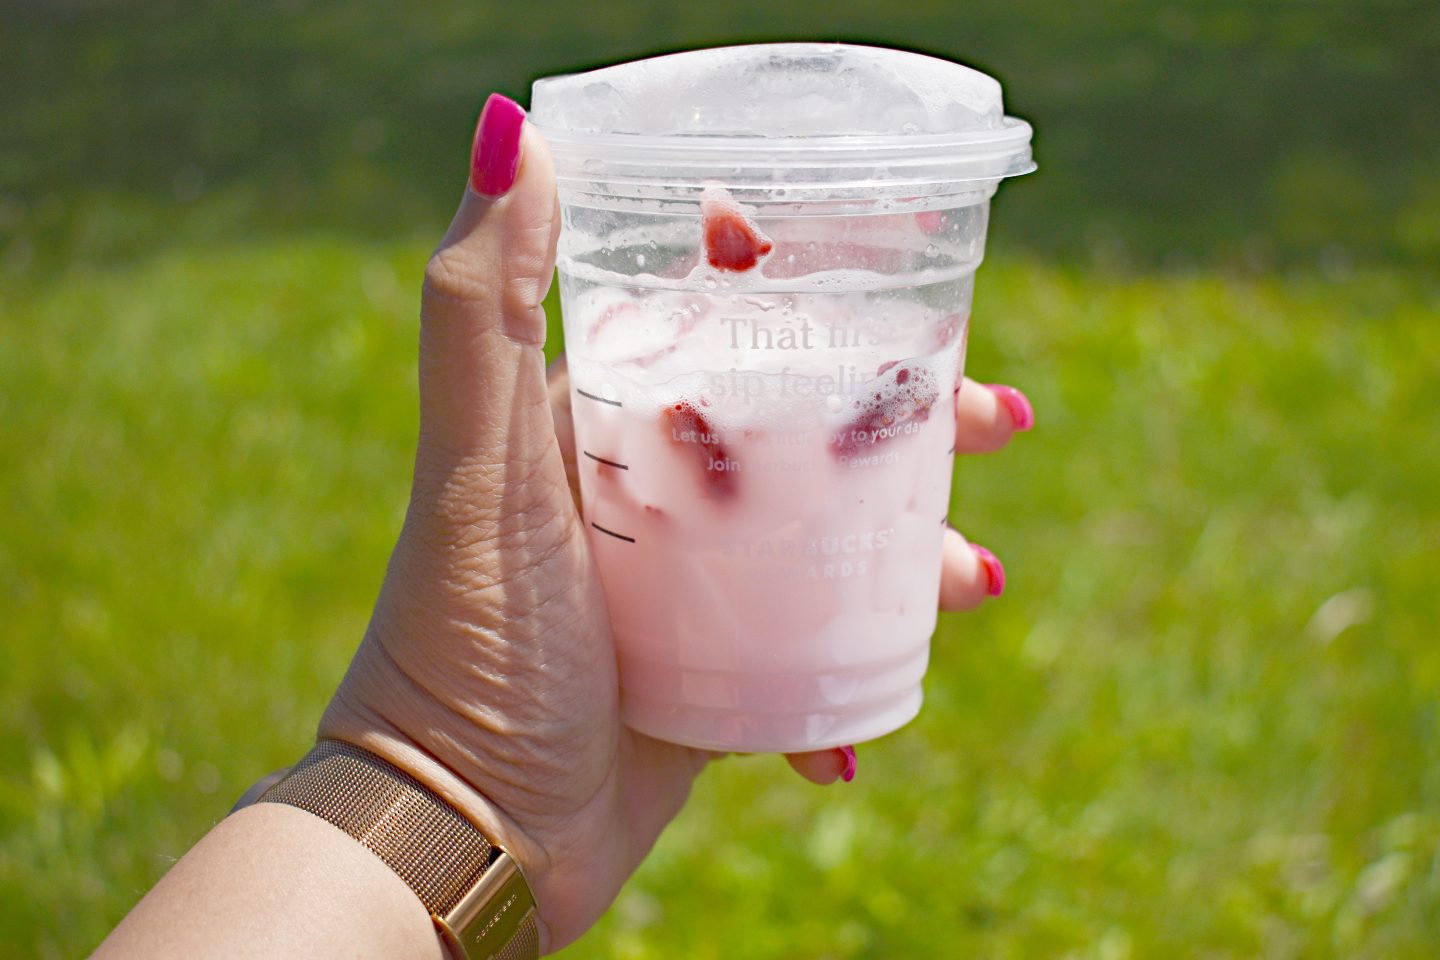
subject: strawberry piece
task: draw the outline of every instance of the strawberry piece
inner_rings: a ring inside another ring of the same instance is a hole
[[[702,411],[688,400],[679,400],[663,409],[662,423],[673,442],[690,448],[703,476],[703,486],[708,496],[719,499],[727,498],[735,494],[738,488],[737,463],[728,456],[720,435],[713,427]]]
[[[923,233],[930,236],[939,235],[946,227],[946,214],[944,210],[920,211],[914,215],[916,224]]]
[[[754,268],[762,258],[773,250],[773,243],[756,229],[732,201],[711,199],[701,202],[701,220],[703,240],[707,261],[714,268],[725,271],[742,272]]]
[[[946,316],[935,329],[935,348],[942,350],[952,345],[964,326],[967,318],[964,314],[957,313]]]
[[[836,457],[850,457],[867,447],[873,447],[900,435],[902,426],[908,422],[925,422],[940,393],[936,379],[930,369],[914,361],[888,361],[880,366],[868,395],[853,402],[855,414],[843,430],[832,436],[829,446]]]

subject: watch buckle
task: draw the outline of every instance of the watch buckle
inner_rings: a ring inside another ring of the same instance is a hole
[[[518,865],[508,853],[497,848],[497,855],[475,885],[445,917],[432,916],[438,931],[453,953],[459,948],[457,956],[471,960],[505,960],[509,957],[537,956],[538,942],[530,953],[507,953],[507,948],[514,949],[517,935],[533,937],[534,924],[530,923],[530,930],[522,932],[522,926],[535,913],[536,905],[529,887]]]

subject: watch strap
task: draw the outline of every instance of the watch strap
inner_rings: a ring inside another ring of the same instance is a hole
[[[346,832],[382,860],[413,890],[429,912],[448,951],[459,960],[532,960],[540,955],[535,902],[518,864],[458,811],[408,773],[377,756],[346,742],[321,740],[289,773],[263,793],[257,802],[281,803],[304,809]]]

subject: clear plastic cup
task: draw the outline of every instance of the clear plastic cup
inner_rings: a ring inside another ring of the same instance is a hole
[[[563,220],[558,260],[583,509],[616,637],[625,723],[656,738],[705,748],[744,752],[813,750],[874,739],[917,715],[933,629],[954,452],[954,400],[961,378],[975,271],[983,255],[989,200],[1002,178],[1031,170],[1029,125],[1004,116],[998,83],[968,68],[915,54],[835,44],[778,44],[697,51],[536,82],[530,114],[554,152]]]

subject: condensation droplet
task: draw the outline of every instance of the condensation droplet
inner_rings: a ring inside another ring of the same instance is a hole
[[[635,263],[638,268],[643,268],[646,263],[646,258],[644,254],[637,254],[635,258]]]

